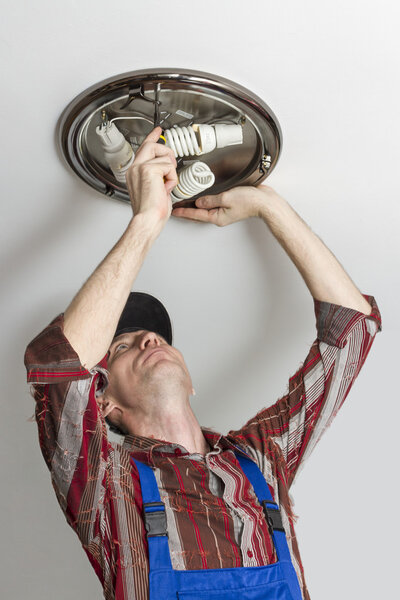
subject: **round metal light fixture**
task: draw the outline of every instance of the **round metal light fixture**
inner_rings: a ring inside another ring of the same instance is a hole
[[[175,206],[193,206],[196,197],[206,194],[218,194],[235,186],[244,185],[258,185],[272,172],[278,160],[282,146],[282,134],[278,120],[266,103],[248,89],[230,80],[211,73],[185,69],[158,68],[132,71],[105,80],[87,89],[70,102],[60,117],[57,126],[58,140],[63,157],[76,174],[93,188],[104,194],[121,201],[130,202],[129,195],[124,181],[118,180],[107,162],[98,132],[105,120],[116,125],[135,153],[148,133],[158,124],[165,130],[187,132],[193,124],[195,131],[198,124],[217,126],[222,125],[237,125],[230,130],[238,130],[238,124],[242,129],[241,142],[216,148],[201,155],[201,160],[215,177],[211,187],[175,204]],[[194,162],[195,156],[180,156],[177,172]]]

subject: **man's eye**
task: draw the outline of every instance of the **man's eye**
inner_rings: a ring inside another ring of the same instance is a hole
[[[127,344],[125,343],[120,343],[122,344],[118,344],[115,349],[115,352],[117,352],[120,347],[123,346],[127,347]]]

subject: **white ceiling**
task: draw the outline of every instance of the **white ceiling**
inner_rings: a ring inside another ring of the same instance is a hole
[[[394,378],[397,359],[399,278],[399,4],[394,0],[377,4],[371,0],[283,2],[262,1],[147,2],[90,0],[64,2],[15,0],[2,6],[1,45],[2,79],[2,298],[3,331],[2,508],[2,595],[12,600],[101,598],[102,590],[79,542],[60,512],[38,444],[36,425],[28,420],[34,409],[22,360],[26,344],[61,312],[126,229],[132,208],[95,192],[65,166],[56,150],[55,125],[64,107],[82,90],[108,77],[142,68],[176,67],[205,70],[239,82],[265,100],[277,116],[283,132],[283,150],[277,166],[266,182],[285,198],[335,254],[361,291],[376,297],[384,323],[364,367],[333,427],[327,432],[291,491],[299,519],[296,529],[310,595],[316,599],[391,597],[396,575],[393,547],[398,510],[392,503],[399,404]],[[133,288],[159,296],[172,316],[175,344],[184,354],[197,394],[192,404],[199,421],[224,433],[239,426],[286,392],[288,379],[302,364],[316,335],[312,298],[298,271],[263,222],[255,218],[223,228],[171,218],[149,253]]]

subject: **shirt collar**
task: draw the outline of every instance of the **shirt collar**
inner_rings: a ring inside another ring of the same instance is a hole
[[[124,437],[123,447],[131,453],[142,452],[147,453],[151,457],[153,453],[165,452],[175,454],[175,450],[179,448],[182,454],[188,454],[188,450],[179,444],[160,439],[141,436],[134,434],[129,434]],[[204,436],[211,448],[211,453],[219,453],[223,450],[231,450],[235,452],[237,450],[243,454],[247,455],[245,451],[238,447],[225,436],[209,428],[201,427]]]

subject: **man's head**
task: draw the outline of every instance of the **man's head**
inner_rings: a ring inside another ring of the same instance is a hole
[[[179,401],[193,393],[192,381],[184,359],[179,350],[172,346],[172,328],[168,313],[159,300],[143,292],[131,292],[120,319],[112,342],[109,349],[107,367],[109,374],[109,383],[99,402],[108,423],[113,431],[124,434],[132,432],[133,415],[139,418],[147,418],[151,415],[157,415],[171,398],[175,398]]]
[[[108,413],[107,420],[113,429],[117,428],[124,434],[132,432],[130,426],[133,414],[139,419],[151,414],[157,414],[160,402],[167,402],[170,397],[180,398],[184,397],[188,398],[193,391],[192,380],[181,352],[170,344],[158,333],[145,330],[139,330],[121,334],[116,337],[110,347],[107,367],[109,374],[109,383],[104,393],[103,406]]]

